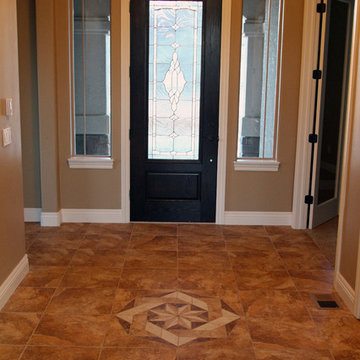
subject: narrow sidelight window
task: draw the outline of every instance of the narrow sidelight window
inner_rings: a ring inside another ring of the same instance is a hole
[[[243,0],[242,33],[241,60],[240,83],[239,114],[238,147],[237,159],[269,159],[274,160],[276,156],[276,151],[278,107],[279,69],[281,50],[281,24],[282,0]]]
[[[73,155],[104,156],[111,156],[111,63],[110,59],[111,49],[110,31],[111,27],[110,16],[110,0],[73,0],[73,87],[74,91],[73,148]]]

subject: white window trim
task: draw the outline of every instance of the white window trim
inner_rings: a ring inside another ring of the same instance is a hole
[[[81,156],[75,156],[77,157],[72,157],[68,159],[68,162],[69,168],[74,169],[100,169],[109,170],[113,169],[114,165],[114,160],[111,158],[107,157],[103,157]]]
[[[235,171],[246,171],[267,172],[275,172],[279,171],[280,166],[280,162],[273,160],[255,159],[251,160],[247,159],[239,159],[236,161],[234,161],[234,167]]]

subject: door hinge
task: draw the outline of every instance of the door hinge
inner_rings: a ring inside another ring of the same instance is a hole
[[[305,196],[305,204],[312,205],[314,202],[314,197],[310,195],[306,195],[308,196]]]
[[[129,130],[129,140],[131,140],[132,136],[132,132],[130,128]]]
[[[317,6],[317,13],[320,13],[321,14],[326,12],[326,4],[324,3],[318,3]]]
[[[131,0],[129,0],[129,12],[131,15]]]
[[[318,142],[318,135],[316,134],[309,134],[309,139],[308,137],[309,143],[310,143],[314,144]]]
[[[131,78],[131,66],[129,66],[129,78]]]
[[[129,199],[131,199],[131,190],[129,190]]]
[[[322,71],[320,70],[313,70],[313,76],[312,74],[313,79],[314,79],[318,80],[322,78]]]

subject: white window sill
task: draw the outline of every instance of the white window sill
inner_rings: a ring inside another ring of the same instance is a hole
[[[240,160],[234,161],[234,167],[235,171],[247,171],[268,172],[276,172],[278,171],[281,163],[275,160],[269,160],[255,159],[253,160]]]
[[[68,162],[69,168],[74,169],[113,169],[114,161],[113,159],[106,157],[91,157],[85,156],[83,157],[72,157],[68,159]]]

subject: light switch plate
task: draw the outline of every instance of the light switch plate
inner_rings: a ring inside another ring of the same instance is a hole
[[[11,144],[12,140],[11,135],[11,128],[9,127],[2,130],[2,139],[3,147],[5,147]]]
[[[6,98],[5,100],[5,104],[6,116],[8,117],[13,116],[13,99],[11,98]]]

